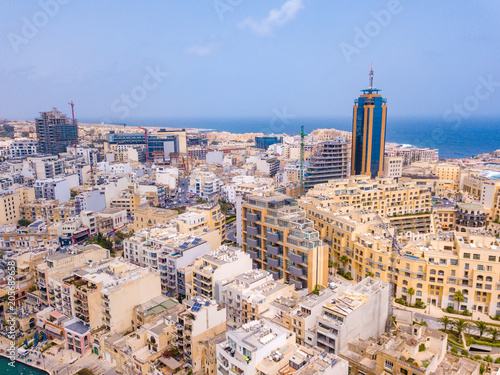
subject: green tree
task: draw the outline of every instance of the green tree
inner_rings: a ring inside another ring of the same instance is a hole
[[[492,327],[487,330],[487,332],[491,335],[492,339],[493,344],[494,343],[499,335],[500,335],[500,330]]]
[[[459,290],[455,292],[453,296],[454,301],[458,302],[457,303],[457,309],[455,310],[459,311],[460,305],[465,299],[465,297],[460,290]]]
[[[475,322],[474,322],[479,331],[479,337],[480,339],[486,330],[487,330],[488,326],[485,321],[477,321]]]
[[[448,316],[444,316],[438,319],[438,321],[442,323],[444,327],[445,332],[447,331],[447,327],[454,322]]]
[[[340,257],[339,260],[343,265],[343,270],[345,273],[345,267],[348,262],[349,262],[349,258],[345,255],[344,255]]]
[[[32,221],[23,218],[23,219],[18,220],[17,224],[18,224],[19,227],[26,227],[32,223]]]
[[[409,304],[410,306],[412,305],[411,301],[412,303],[412,298],[415,293],[415,292],[414,288],[410,288],[407,290],[407,294],[409,297]]]
[[[469,327],[469,323],[464,319],[456,319],[453,323],[454,326],[456,331],[457,331],[457,335],[460,341],[461,339],[461,333]]]

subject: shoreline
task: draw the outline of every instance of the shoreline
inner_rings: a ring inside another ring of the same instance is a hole
[[[39,366],[35,364],[32,365],[31,362],[27,363],[28,362],[23,362],[17,359],[15,359],[15,362],[17,362],[29,367],[31,367],[44,372],[49,375],[53,375],[53,373],[49,370],[44,369],[44,368]],[[3,358],[6,358],[10,363],[11,359],[11,358],[3,353],[2,351],[0,354]]]

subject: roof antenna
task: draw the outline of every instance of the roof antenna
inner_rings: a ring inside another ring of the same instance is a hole
[[[374,89],[373,84],[373,61],[371,64],[371,69],[369,74],[370,80],[370,82],[369,89],[372,90]]]

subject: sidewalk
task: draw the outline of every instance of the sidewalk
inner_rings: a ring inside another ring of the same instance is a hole
[[[440,307],[432,305],[428,305],[425,309],[412,308],[393,302],[393,307],[413,312],[422,315],[438,319],[446,315],[446,316],[457,319],[463,319],[473,321],[483,321],[489,324],[500,325],[500,321],[493,320],[486,314],[474,311],[472,312],[472,316],[467,316],[458,314],[454,314],[443,311]]]

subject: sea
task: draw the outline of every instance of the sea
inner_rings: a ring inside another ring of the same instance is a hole
[[[456,117],[451,121],[436,117],[387,117],[386,141],[408,146],[435,148],[439,149],[440,158],[468,158],[500,149],[500,117],[478,117],[460,118]],[[284,112],[277,111],[273,115],[266,118],[223,118],[219,119],[211,118],[181,119],[140,118],[120,120],[130,126],[163,127],[190,128],[237,133],[257,132],[267,134],[282,134],[295,135],[300,134],[301,125],[304,126],[305,133],[309,133],[316,129],[332,128],[340,130],[352,131],[351,118],[303,118]],[[82,122],[94,122],[90,119]],[[93,120],[98,123],[102,122]]]
[[[14,367],[8,365],[10,360],[0,355],[0,374],[3,375],[49,375],[49,373],[45,371],[35,368],[19,362],[16,362]]]

